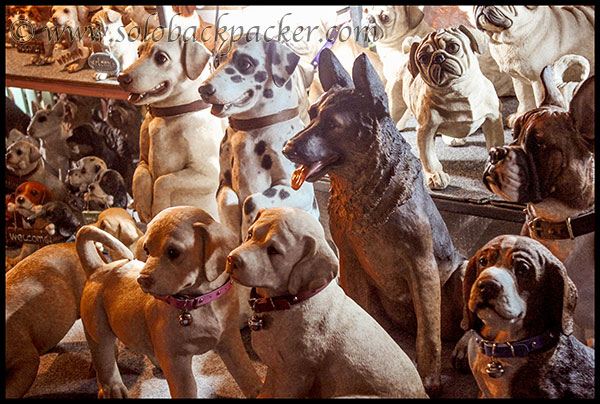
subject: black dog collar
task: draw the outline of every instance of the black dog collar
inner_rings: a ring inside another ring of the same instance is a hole
[[[572,240],[576,237],[590,233],[595,231],[595,210],[574,218],[568,217],[565,221],[556,222],[548,221],[534,216],[528,206],[525,211],[529,220],[526,221],[527,226],[537,239],[553,240],[568,239]]]
[[[489,357],[495,358],[526,357],[532,352],[551,346],[554,342],[558,333],[549,330],[542,334],[528,339],[514,342],[506,342],[498,343],[486,340],[475,331],[474,341],[479,345],[480,352]]]

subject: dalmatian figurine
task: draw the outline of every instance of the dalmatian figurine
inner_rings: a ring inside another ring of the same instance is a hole
[[[291,77],[297,66],[299,57],[282,43],[258,35],[252,37],[244,36],[232,44],[227,42],[222,45],[215,60],[218,67],[200,86],[199,92],[205,102],[212,104],[211,114],[230,120],[220,146],[220,183],[217,193],[217,200],[221,221],[245,238],[247,230],[259,209],[283,206],[289,206],[304,209],[318,219],[319,211],[312,184],[307,184],[298,190],[291,189],[291,178],[296,166],[281,153],[288,140],[305,127],[299,115],[298,96]]]

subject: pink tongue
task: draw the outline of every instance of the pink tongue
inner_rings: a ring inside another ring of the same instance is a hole
[[[216,115],[214,114],[218,114],[223,111],[224,105],[225,104],[213,104],[212,108],[211,109],[211,114]]]
[[[297,191],[302,185],[306,179],[313,174],[317,172],[323,167],[323,163],[320,161],[313,163],[309,168],[305,165],[300,166],[293,172],[292,177],[292,188]]]

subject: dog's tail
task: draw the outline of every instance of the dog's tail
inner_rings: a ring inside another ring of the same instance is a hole
[[[96,242],[102,243],[105,246],[115,252],[119,259],[124,259],[133,260],[134,257],[131,251],[120,241],[108,233],[92,225],[85,225],[78,230],[76,237],[76,249],[82,265],[88,277],[92,274],[94,270],[107,264],[102,258],[96,246]]]

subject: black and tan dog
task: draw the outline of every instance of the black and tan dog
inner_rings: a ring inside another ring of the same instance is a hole
[[[463,289],[464,311],[464,327],[475,331],[469,343],[468,355],[470,367],[484,398],[594,398],[594,350],[584,345],[573,336],[573,314],[577,301],[577,289],[567,275],[565,267],[550,251],[537,241],[522,236],[506,235],[494,238],[479,250],[470,260],[466,270]]]
[[[459,329],[462,279],[465,262],[454,247],[446,226],[424,185],[421,164],[397,129],[389,113],[387,98],[382,82],[364,54],[355,59],[351,78],[331,51],[324,50],[320,56],[319,67],[320,80],[327,92],[309,109],[310,124],[289,141],[283,151],[285,156],[302,166],[296,170],[294,183],[297,188],[305,180],[312,182],[329,173],[331,181],[329,205],[331,235],[340,251],[340,281],[345,291],[388,330],[395,324],[408,331],[417,329],[416,345],[418,369],[429,396],[440,394],[441,337],[457,340],[463,332]]]

